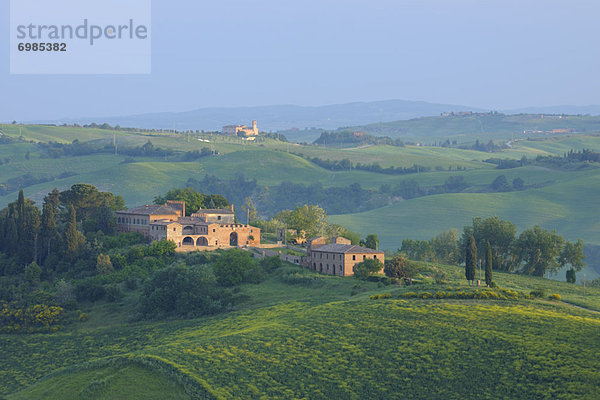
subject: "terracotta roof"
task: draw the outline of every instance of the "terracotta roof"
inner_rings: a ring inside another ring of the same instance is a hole
[[[376,250],[360,246],[355,245],[339,244],[329,244],[321,246],[312,249],[312,251],[319,251],[335,253],[355,253],[380,254],[384,252]]]
[[[119,211],[119,213],[133,214],[150,215],[179,215],[179,212],[168,206],[160,205],[146,205],[123,211]]]
[[[199,209],[195,214],[234,214],[234,212],[232,210],[228,209]]]

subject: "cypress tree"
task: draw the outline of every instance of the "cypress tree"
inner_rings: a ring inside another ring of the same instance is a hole
[[[465,275],[467,280],[471,284],[475,277],[476,266],[477,260],[477,248],[475,239],[471,234],[466,250],[465,261]]]
[[[490,287],[492,284],[492,273],[493,259],[491,246],[489,241],[487,241],[487,248],[486,261],[485,278],[486,286]]]
[[[69,205],[68,218],[68,222],[67,227],[65,232],[66,254],[70,260],[74,260],[77,256],[79,252],[80,247],[82,235],[77,229],[76,212],[73,205]]]
[[[46,201],[43,206],[41,226],[41,248],[42,250],[41,259],[45,259],[45,257],[49,256],[52,248],[52,244],[58,233],[57,232],[55,216],[54,210],[51,204]]]

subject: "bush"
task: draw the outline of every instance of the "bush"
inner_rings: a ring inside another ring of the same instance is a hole
[[[266,257],[262,259],[260,263],[266,272],[273,272],[273,271],[282,267],[282,261],[279,256],[274,256],[270,257]]]
[[[89,301],[94,302],[103,298],[106,293],[106,289],[100,284],[88,280],[81,282],[76,286],[75,291],[75,295],[78,301]]]
[[[400,278],[407,278],[414,277],[416,274],[413,268],[411,268],[414,264],[409,261],[405,255],[402,253],[395,256],[390,260],[386,260],[384,268],[384,272],[386,276],[397,279]]]
[[[99,274],[103,275],[108,274],[114,272],[114,268],[110,258],[108,255],[100,254],[97,256],[96,265],[96,269]]]
[[[541,298],[545,297],[545,290],[542,288],[537,288],[530,292],[530,296],[534,298]]]
[[[354,276],[359,279],[365,280],[374,274],[378,273],[382,270],[384,266],[379,260],[375,259],[368,259],[356,264],[353,268]]]
[[[57,282],[56,287],[55,299],[57,303],[61,306],[66,307],[73,306],[75,302],[75,297],[73,291],[73,287],[71,283],[62,279]]]
[[[38,304],[25,308],[20,307],[14,304],[0,303],[0,332],[5,333],[16,333],[23,332],[27,333],[40,332],[52,332],[58,330],[64,318],[64,309],[61,307]]]
[[[155,257],[166,256],[175,254],[175,249],[176,251],[177,245],[171,240],[167,240],[163,239],[155,242],[146,249],[146,255]]]
[[[111,285],[106,288],[106,292],[105,296],[108,301],[111,302],[115,302],[121,300],[123,297],[123,293],[120,288],[116,285]]]
[[[140,317],[148,319],[153,318],[162,318],[170,316],[195,317],[221,312],[228,308],[231,301],[229,294],[221,289],[217,288],[213,277],[205,267],[191,267],[176,265],[155,272],[145,286],[143,293],[140,298]]]
[[[130,277],[125,280],[125,285],[126,289],[131,290],[133,290],[137,289],[138,284],[136,279],[134,277]]]
[[[373,300],[383,299],[387,299],[392,297],[392,295],[388,293],[384,294],[377,294],[370,296],[370,299]]]
[[[245,281],[251,281],[256,282],[256,279],[260,278],[260,273],[256,271],[257,263],[250,253],[242,250],[235,249],[229,250],[221,254],[213,263],[213,267],[216,278],[219,285],[227,287],[238,285]]]
[[[25,269],[25,279],[29,284],[33,285],[37,285],[40,283],[40,279],[42,272],[42,270],[35,261],[31,263]]]
[[[553,301],[561,301],[561,295],[556,293],[549,295],[549,299]]]

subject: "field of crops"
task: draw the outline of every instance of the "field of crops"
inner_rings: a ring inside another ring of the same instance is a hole
[[[204,384],[215,398],[306,398],[317,399],[340,398],[360,399],[419,398],[473,398],[490,399],[555,398],[584,399],[594,395],[600,382],[598,351],[600,319],[592,315],[573,315],[550,308],[525,304],[468,302],[462,303],[437,300],[363,300],[340,301],[315,306],[296,302],[199,320],[133,325],[50,335],[0,336],[3,365],[1,391],[5,393],[21,388],[58,367],[102,357],[131,353],[140,356],[155,356],[174,364],[191,377]]]

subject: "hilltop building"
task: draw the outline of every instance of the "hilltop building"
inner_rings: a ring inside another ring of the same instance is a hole
[[[168,201],[163,205],[147,205],[117,212],[117,232],[139,232],[152,241],[157,241],[162,239],[171,240],[176,243],[178,251],[202,250],[211,250],[226,247],[259,246],[261,237],[261,229],[248,225],[235,223],[235,213],[232,205],[230,209],[200,209],[189,217],[185,216],[185,202],[177,201]]]
[[[222,135],[238,136],[247,137],[257,136],[259,133],[257,126],[257,122],[255,119],[252,123],[252,127],[248,127],[245,125],[231,125],[223,126],[222,131]]]
[[[326,238],[322,237],[317,237],[308,241],[307,254],[304,260],[304,265],[312,270],[332,275],[343,276],[350,276],[354,274],[353,269],[354,265],[368,259],[377,259],[383,264],[385,261],[385,256],[383,252],[360,246],[352,245],[348,239],[341,237],[334,237],[331,244],[326,244]]]

